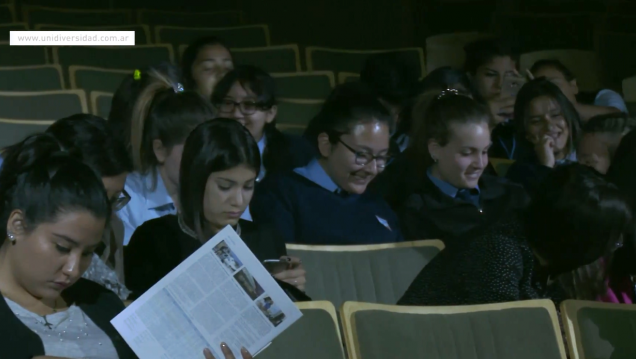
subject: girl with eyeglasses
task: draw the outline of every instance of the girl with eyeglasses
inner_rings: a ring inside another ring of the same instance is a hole
[[[154,78],[150,85],[146,86],[138,97],[134,107],[131,125],[131,143],[134,172],[127,178],[125,188],[131,197],[130,201],[118,214],[124,224],[124,244],[127,245],[136,228],[146,221],[169,214],[176,214],[178,205],[179,168],[184,144],[188,135],[198,124],[215,117],[214,109],[208,101],[196,92],[184,90],[181,82],[177,82],[160,72],[152,70],[147,76]]]
[[[406,240],[431,239],[441,239],[449,246],[463,243],[465,238],[483,231],[509,213],[524,207],[528,200],[523,188],[502,178],[484,173],[488,164],[488,151],[491,145],[490,126],[491,117],[486,107],[456,90],[446,90],[436,93],[432,101],[428,93],[420,97],[421,102],[415,106],[414,119],[418,124],[413,135],[413,144],[396,163],[378,178],[376,186],[398,215]]]
[[[368,184],[392,161],[389,145],[393,124],[390,114],[366,86],[359,83],[349,83],[337,87],[327,100],[319,113],[310,123],[304,136],[311,141],[319,155],[306,165],[285,173],[279,173],[266,177],[250,205],[253,218],[259,226],[271,227],[288,243],[317,244],[362,244],[396,242],[403,240],[395,214],[380,197],[366,191]]]
[[[572,104],[556,85],[544,78],[539,78],[526,83],[518,93],[515,108],[515,124],[520,146],[526,149],[526,155],[518,159],[509,169],[506,175],[512,181],[523,185],[527,192],[531,195],[544,178],[555,168],[561,165],[577,161],[576,148],[580,135],[580,117]]]
[[[313,156],[313,151],[309,144],[303,138],[281,133],[276,127],[276,117],[278,109],[276,102],[276,91],[274,79],[266,72],[254,66],[240,66],[229,72],[216,86],[212,98],[212,102],[222,117],[234,119],[246,127],[254,138],[258,145],[262,161],[257,181],[261,181],[267,173],[289,170],[307,164]]]
[[[93,169],[101,178],[113,211],[117,212],[127,204],[130,198],[123,187],[127,176],[132,170],[132,164],[122,141],[114,135],[105,120],[99,117],[86,114],[78,114],[58,120],[47,129],[46,133],[52,135],[58,142],[61,148]],[[118,294],[122,299],[126,299],[129,293],[124,284],[123,241],[123,225],[117,217],[113,215],[102,241],[90,265],[83,277],[96,282]],[[3,154],[7,153],[20,144],[4,149]]]

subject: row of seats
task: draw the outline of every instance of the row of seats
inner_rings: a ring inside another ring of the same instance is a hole
[[[405,62],[414,69],[419,77],[441,66],[462,67],[464,59],[463,46],[476,38],[488,35],[476,33],[433,36],[427,39],[426,58],[422,48],[411,48],[384,50],[346,50],[317,47],[307,47],[304,52],[307,71],[334,71],[343,83],[349,77],[356,77],[362,68],[366,59],[373,53],[384,52],[398,52]],[[144,45],[129,47],[15,47],[3,42],[0,46],[0,66],[42,65],[51,63],[66,66],[77,65],[103,68],[128,70],[131,65],[130,59],[134,57],[136,66],[144,66],[163,61],[176,62],[188,45],[180,44],[176,55],[172,46],[164,44]],[[584,91],[602,88],[603,80],[599,70],[599,60],[596,53],[589,51],[567,49],[565,50],[549,50],[523,54],[521,58],[521,69],[527,69],[540,58],[557,58],[576,74],[579,86]],[[300,50],[297,44],[247,48],[231,48],[236,63],[257,65],[270,72],[302,72]],[[630,68],[625,71],[630,74],[623,77],[632,76],[634,70]]]
[[[50,91],[68,89],[82,89],[89,93],[96,91],[114,93],[126,75],[132,75],[133,70],[104,69],[95,67],[79,66],[72,66],[68,67],[69,79],[68,83],[65,79],[60,65],[44,65],[40,66],[0,67],[0,91]],[[316,72],[305,72],[271,73],[276,82],[277,97],[288,98],[313,99],[324,100],[336,85],[334,73],[330,71],[318,71]]]
[[[79,113],[91,113],[105,118],[109,116],[113,94],[96,91],[90,92],[89,97],[84,90],[69,90],[48,91],[36,92],[0,92],[0,148],[13,144],[16,140],[44,130],[57,119]],[[278,102],[280,116],[277,116],[277,124],[282,131],[295,134],[302,134],[307,122],[316,115],[322,106],[323,100],[293,99],[280,98]]]
[[[73,65],[88,66],[109,69],[129,69],[132,63],[139,67],[151,65],[164,61],[175,63],[187,46],[183,44],[178,47],[179,55],[175,56],[172,45],[165,44],[113,47],[92,47],[84,46],[54,47],[10,46],[6,43],[0,43],[0,66],[15,66],[57,64],[67,67]],[[359,74],[367,57],[375,53],[388,52],[396,52],[417,71],[417,77],[421,77],[426,74],[423,49],[419,48],[413,48],[382,50],[344,50],[315,47],[307,47],[305,51],[308,71],[329,71]],[[249,48],[232,48],[235,63],[257,65],[269,72],[297,72],[302,70],[299,47],[295,44]]]
[[[109,10],[64,9],[26,5],[21,7],[20,15],[13,4],[0,5],[0,23],[11,23],[21,21],[29,25],[32,30],[36,24],[61,24],[79,26],[105,26],[138,24],[201,27],[209,27],[211,23],[216,27],[236,26],[243,24],[243,12],[236,10],[196,13],[172,11],[148,10],[131,10],[127,9]]]
[[[413,307],[354,302],[347,302],[342,305],[339,316],[333,304],[327,301],[300,302],[296,304],[304,315],[257,356],[264,359],[287,358],[320,359],[451,358],[465,358],[566,359],[566,347],[562,338],[557,311],[551,300],[532,300],[507,303],[446,307]],[[632,358],[636,352],[636,337],[632,329],[636,316],[636,307],[616,304],[569,300],[562,303],[561,311],[569,358]]]

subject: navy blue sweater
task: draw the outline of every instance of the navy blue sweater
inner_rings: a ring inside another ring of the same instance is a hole
[[[331,192],[308,179],[294,172],[290,172],[265,177],[250,204],[250,208],[253,219],[262,228],[268,228],[284,238],[286,243],[333,245],[371,244],[403,241],[396,215],[385,201],[378,196],[368,193],[361,195],[348,194],[344,195]]]

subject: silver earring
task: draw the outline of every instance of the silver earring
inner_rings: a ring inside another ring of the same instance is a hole
[[[15,235],[9,232],[7,234],[9,240],[13,243],[16,241]]]

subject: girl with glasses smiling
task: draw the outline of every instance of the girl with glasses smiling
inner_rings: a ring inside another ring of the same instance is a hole
[[[313,156],[313,150],[305,140],[292,135],[284,134],[277,130],[275,120],[278,110],[276,103],[276,89],[274,80],[268,73],[254,66],[239,66],[227,74],[215,87],[212,101],[218,111],[220,116],[237,120],[249,130],[258,145],[262,161],[261,168],[257,180],[262,180],[266,173],[289,170],[307,164]]]
[[[319,113],[310,123],[304,136],[311,141],[319,155],[308,164],[288,172],[266,177],[251,203],[252,215],[256,223],[260,226],[273,228],[288,243],[317,244],[365,244],[403,241],[395,214],[381,198],[366,191],[368,185],[391,161],[389,145],[393,124],[390,114],[366,86],[359,83],[348,83],[335,89]]]

